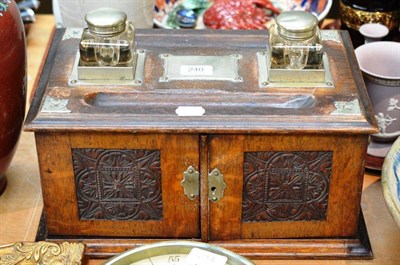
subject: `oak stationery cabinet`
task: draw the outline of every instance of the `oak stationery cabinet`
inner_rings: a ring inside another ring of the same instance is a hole
[[[216,244],[253,258],[371,258],[371,253],[360,207],[365,157],[369,134],[378,132],[347,32],[323,31],[324,59],[324,73],[312,71],[304,73],[282,72],[289,81],[280,81],[280,72],[274,77],[268,76],[268,31],[137,30],[136,64],[132,69],[133,79],[111,76],[124,74],[124,69],[80,69],[77,53],[81,31],[77,29],[57,29],[24,129],[35,133],[40,169],[48,240],[78,240],[87,244],[87,255],[99,257],[110,256],[132,247],[151,242],[170,239],[192,239]]]

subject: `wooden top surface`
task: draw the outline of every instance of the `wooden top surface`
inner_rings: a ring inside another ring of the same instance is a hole
[[[23,132],[16,155],[8,172],[8,179],[9,183],[5,193],[0,198],[0,206],[3,206],[0,216],[2,223],[0,227],[0,244],[7,244],[20,241],[34,241],[41,212],[42,202],[36,197],[41,197],[41,191],[39,187],[33,192],[25,192],[31,186],[40,187],[39,171],[35,156],[34,139],[31,133]],[[400,264],[400,228],[396,226],[385,204],[378,175],[366,172],[364,181],[362,205],[374,254],[374,260],[276,260],[254,261],[257,265],[381,265]],[[32,26],[28,38],[28,73],[30,77],[28,81],[28,96],[35,82],[36,75],[47,46],[47,42],[54,24],[52,15],[38,15],[37,20]],[[96,265],[103,264],[104,260],[90,260],[87,264]]]
[[[25,126],[25,130],[32,131],[104,131],[129,132],[239,133],[336,133],[365,134],[376,133],[377,129],[360,71],[347,33],[338,31],[342,42],[328,39],[323,42],[329,61],[334,88],[308,87],[260,87],[256,53],[265,51],[269,33],[261,31],[164,30],[160,29],[140,30],[136,32],[137,48],[146,50],[143,85],[137,86],[117,85],[68,85],[79,44],[79,37],[69,36],[70,32],[58,29],[55,34],[44,69]],[[159,55],[164,53],[175,55],[195,55],[220,56],[239,54],[243,57],[239,61],[239,75],[243,77],[243,82],[219,81],[180,81],[160,82],[164,69],[164,61]],[[180,106],[201,106],[205,111],[204,115],[184,117],[177,115],[175,111]],[[50,98],[64,105],[61,112],[43,111],[43,103]],[[347,103],[355,102],[359,110],[350,114],[337,111],[342,107],[346,113]]]

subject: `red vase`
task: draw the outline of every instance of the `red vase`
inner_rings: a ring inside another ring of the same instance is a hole
[[[24,26],[18,8],[13,0],[0,0],[0,49],[1,53],[0,58],[0,196],[6,187],[6,180],[5,173],[10,164],[15,152],[25,114],[26,90],[26,47],[24,30]]]

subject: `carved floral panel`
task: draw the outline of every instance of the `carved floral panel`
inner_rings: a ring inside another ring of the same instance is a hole
[[[332,169],[332,152],[303,151],[305,152],[246,152],[244,156],[244,179],[242,209],[242,222],[298,221],[325,220],[328,202],[329,187]]]
[[[163,215],[161,182],[160,153],[158,150],[122,150],[100,149],[72,149],[74,171],[79,213],[81,220],[91,220],[95,219],[104,220],[161,220]]]

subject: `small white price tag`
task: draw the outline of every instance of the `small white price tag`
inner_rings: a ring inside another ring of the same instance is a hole
[[[184,264],[197,265],[226,265],[228,258],[224,256],[220,255],[204,250],[197,248],[193,248],[189,254],[186,259],[186,263]]]
[[[199,106],[179,106],[175,111],[178,116],[203,116],[205,112],[205,110],[203,107]]]
[[[181,75],[192,76],[209,76],[213,75],[213,66],[211,65],[181,65],[180,68],[180,73]]]

